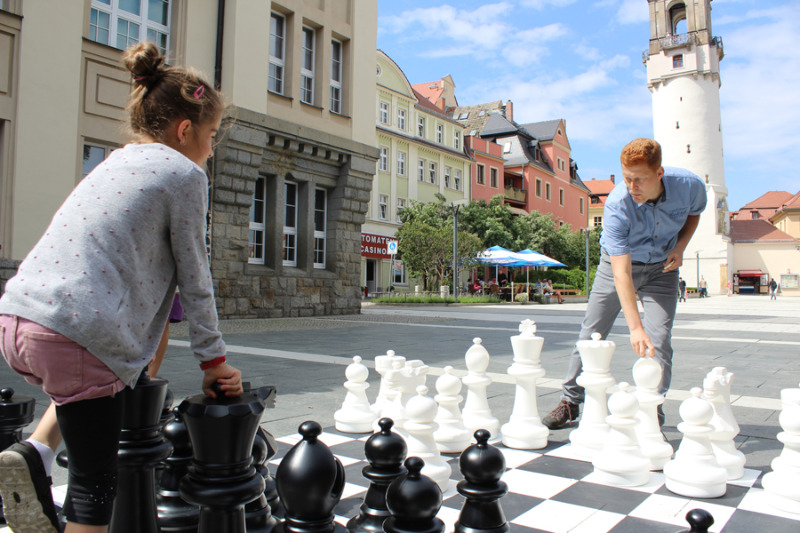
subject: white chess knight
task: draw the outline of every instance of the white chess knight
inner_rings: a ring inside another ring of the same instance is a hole
[[[650,356],[639,359],[633,366],[632,372],[636,389],[635,393],[639,408],[636,416],[639,422],[635,429],[641,450],[650,462],[650,471],[660,471],[673,454],[673,448],[665,439],[659,425],[657,409],[665,400],[664,396],[657,391],[662,375],[662,366]]]
[[[779,422],[783,431],[777,435],[778,440],[785,444],[781,454],[773,459],[771,463],[772,471],[766,474],[762,479],[762,485],[769,497],[766,499],[776,508],[800,516],[800,388],[788,388],[781,391],[782,410],[779,418]]]
[[[616,383],[610,372],[611,360],[616,346],[613,341],[602,341],[600,333],[594,332],[591,336],[591,340],[581,340],[576,343],[580,354],[582,365],[582,372],[577,379],[577,383],[585,389],[584,409],[577,428],[570,433],[569,439],[575,453],[583,457],[591,458],[601,450],[609,429],[606,419],[608,415],[607,400],[607,390]]]
[[[423,459],[425,464],[421,473],[431,478],[440,488],[442,492],[448,491],[452,471],[451,467],[441,456],[434,439],[434,434],[439,425],[434,421],[437,410],[437,403],[428,396],[428,388],[421,384],[417,389],[417,395],[408,400],[406,407],[406,420],[404,426],[407,436],[405,436],[408,448],[407,457],[415,456]]]
[[[544,339],[536,335],[536,323],[526,318],[519,326],[520,335],[510,337],[514,354],[513,364],[508,368],[508,374],[516,379],[516,392],[513,411],[508,422],[501,427],[502,441],[506,447],[521,449],[540,449],[546,447],[549,435],[549,429],[542,424],[538,411],[536,387],[536,381],[545,375],[545,370],[541,367],[540,360]]]
[[[499,438],[500,428],[499,420],[492,413],[488,402],[487,387],[491,384],[492,380],[486,373],[489,364],[490,356],[487,350],[482,345],[482,340],[476,336],[473,340],[473,345],[467,350],[465,357],[468,374],[462,379],[462,383],[466,386],[468,390],[464,407],[462,412],[464,424],[472,436],[479,429],[485,429],[490,432],[492,441]]]
[[[740,479],[743,475],[746,459],[744,454],[735,447],[734,439],[739,432],[739,427],[734,417],[730,403],[730,392],[734,374],[722,367],[715,367],[707,375],[703,383],[704,390],[703,397],[711,402],[714,409],[714,415],[709,423],[714,429],[709,438],[713,451],[718,463],[725,468],[728,474],[728,480]]]
[[[353,361],[345,370],[347,380],[344,384],[347,392],[341,408],[334,413],[335,427],[338,431],[346,433],[368,433],[373,431],[373,424],[377,417],[369,403],[366,392],[370,385],[366,381],[369,375],[369,369],[363,364],[361,356],[354,356]]]
[[[434,439],[440,452],[447,453],[461,453],[469,446],[472,436],[464,425],[459,404],[464,398],[459,394],[462,388],[461,380],[454,373],[453,366],[446,366],[443,374],[436,381],[435,386],[438,394],[434,398],[438,405],[438,410],[435,418],[438,428],[434,433]]]
[[[611,414],[607,418],[609,432],[602,449],[592,460],[596,480],[605,484],[627,487],[642,486],[650,480],[650,460],[642,452],[636,434],[635,428],[639,423],[636,417],[639,405],[635,394],[629,390],[629,385],[625,382],[620,382],[618,391],[611,395],[608,402],[608,408]]]
[[[665,464],[663,470],[666,480],[666,488],[673,493],[692,498],[714,498],[723,496],[726,492],[727,470],[718,464],[712,450],[709,438],[714,429],[709,423],[713,415],[713,408],[710,402],[702,398],[702,389],[696,387],[691,390],[692,396],[682,402],[679,410],[682,421],[677,428],[684,435],[674,459]]]

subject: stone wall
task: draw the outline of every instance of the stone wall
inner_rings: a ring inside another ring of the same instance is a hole
[[[262,318],[354,314],[360,311],[360,235],[368,205],[378,152],[376,148],[238,108],[235,121],[225,133],[215,152],[211,197],[211,266],[220,318]],[[267,217],[265,221],[264,260],[259,264],[249,262],[248,240],[250,212],[256,180],[263,176],[266,181]],[[298,185],[297,266],[285,266],[282,257],[283,244],[284,186],[288,180]],[[316,188],[327,190],[327,248],[325,268],[315,268],[313,264],[313,199]]]
[[[12,277],[16,274],[18,268],[21,261],[17,260],[7,259],[0,258],[0,295],[4,292],[6,282]]]

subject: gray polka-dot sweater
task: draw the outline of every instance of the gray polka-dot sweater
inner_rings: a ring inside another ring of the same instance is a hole
[[[189,328],[192,351],[198,361],[207,361],[226,353],[220,333],[205,242],[208,199],[208,179],[203,169],[178,152],[162,144],[131,144],[115,151],[80,182],[56,213],[44,235],[20,265],[17,275],[7,282],[5,293],[0,300],[0,313],[18,316],[39,323],[77,342],[101,360],[127,384],[132,385],[155,353],[167,321],[176,286],[180,286],[181,302]]]

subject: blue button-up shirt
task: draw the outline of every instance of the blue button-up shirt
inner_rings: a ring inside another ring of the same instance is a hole
[[[687,170],[673,167],[664,167],[665,172],[662,181],[665,193],[654,203],[646,202],[638,205],[630,196],[624,181],[617,185],[607,198],[604,209],[604,222],[599,245],[610,255],[622,255],[630,253],[632,262],[653,263],[664,261],[677,242],[678,234],[689,215],[699,215],[706,207],[707,198],[705,185],[697,175]]]

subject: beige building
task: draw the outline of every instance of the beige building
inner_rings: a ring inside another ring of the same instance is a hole
[[[783,296],[800,296],[800,240],[763,220],[745,220],[731,220],[731,234],[736,268],[732,273],[735,292],[741,294],[767,294],[769,279],[775,279]]]
[[[212,182],[209,235],[212,273],[217,284],[217,300],[221,317],[301,316],[358,312],[360,303],[360,235],[370,196],[377,158],[374,115],[377,0],[343,0],[334,2],[226,0],[113,0],[35,1],[7,0],[0,2],[0,210],[0,275],[6,280],[41,235],[55,211],[81,178],[112,150],[127,142],[122,124],[130,80],[120,64],[121,49],[136,41],[155,40],[176,64],[196,66],[221,88],[233,103],[229,129],[208,165]]]

